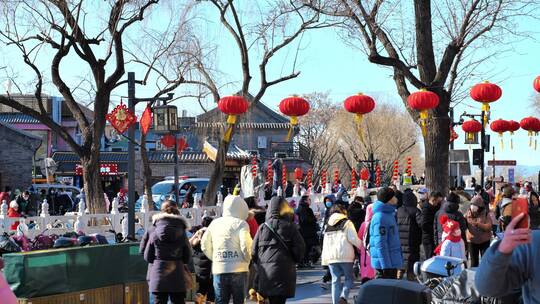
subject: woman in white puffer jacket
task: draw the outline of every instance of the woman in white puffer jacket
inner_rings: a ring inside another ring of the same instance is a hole
[[[358,237],[354,224],[347,218],[347,211],[340,205],[334,205],[330,211],[331,214],[324,235],[322,255],[322,265],[328,265],[332,276],[332,294],[333,304],[342,304],[347,303],[348,295],[354,284],[353,265],[355,258],[355,250],[362,245],[362,241]],[[345,279],[344,285],[340,282],[343,275]]]

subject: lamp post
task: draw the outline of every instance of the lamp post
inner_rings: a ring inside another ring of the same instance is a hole
[[[135,136],[135,127],[131,126],[128,130],[128,138],[132,140],[128,140],[128,232],[127,239],[135,239],[135,144],[133,140]],[[135,72],[128,72],[128,109],[134,114],[136,104],[140,102],[148,102],[152,106],[155,102],[160,101],[166,102],[172,99],[174,94],[170,92],[167,97],[141,98],[135,98]],[[172,118],[169,114],[168,119]]]

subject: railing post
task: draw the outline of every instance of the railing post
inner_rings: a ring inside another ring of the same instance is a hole
[[[117,234],[119,230],[122,229],[122,233],[124,237],[126,237],[128,232],[127,227],[128,229],[127,217],[124,217],[124,221],[121,226],[121,220],[123,216],[119,211],[118,209],[119,201],[118,196],[113,199],[111,209],[111,216],[112,228]],[[124,224],[126,229],[124,232]]]
[[[7,220],[7,216],[8,206],[5,200],[3,200],[1,205],[0,206],[0,216],[2,220],[1,224],[1,228],[2,228],[0,232],[8,232],[9,230],[9,228]]]
[[[217,201],[216,206],[221,207],[223,204],[223,195],[220,190],[219,192],[218,190],[217,197]]]

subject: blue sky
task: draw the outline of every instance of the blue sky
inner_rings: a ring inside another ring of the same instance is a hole
[[[270,88],[262,99],[264,103],[276,110],[280,100],[291,94],[304,94],[316,91],[330,93],[330,98],[340,104],[343,99],[359,91],[377,96],[385,96],[385,102],[401,104],[389,69],[369,63],[364,55],[360,50],[345,44],[333,28],[307,32],[302,39],[302,50],[299,56],[297,67],[301,72],[299,77]],[[533,39],[522,39],[512,44],[513,50],[489,61],[478,73],[478,77],[470,80],[470,85],[484,80],[481,75],[484,71],[495,76],[488,80],[499,84],[503,90],[503,97],[492,106],[492,117],[519,120],[524,117],[534,114],[530,104],[530,99],[533,94],[532,81],[540,72],[540,42]],[[238,81],[241,74],[239,66],[239,55],[229,34],[216,20],[211,14],[207,12],[205,26],[197,30],[203,33],[206,41],[214,41],[218,46],[216,54],[216,65],[223,74],[222,82]],[[518,131],[514,138],[515,150],[506,149],[498,154],[498,159],[516,159],[519,164],[540,165],[540,150],[534,151],[528,147],[528,140],[525,131]],[[290,64],[295,50],[294,46],[272,59],[268,75],[270,79],[290,72]],[[479,111],[480,105],[469,99],[456,108],[457,115],[465,110],[469,112]],[[201,113],[200,107],[193,101],[177,102],[179,109],[186,109],[191,114]],[[78,65],[72,65],[68,63],[62,68],[74,81],[85,69],[77,70]],[[540,27],[540,22],[526,19],[518,25],[521,29],[531,31]],[[4,64],[20,61],[15,51],[11,48],[4,52]],[[258,85],[257,68],[257,59],[253,59],[253,69],[252,91],[256,91]],[[149,96],[156,89],[152,87],[137,87],[137,96]],[[28,71],[22,64],[13,64],[14,70],[24,77]],[[235,93],[238,89],[231,86],[222,91],[223,95]],[[463,134],[459,128],[460,138],[455,148],[463,148]],[[116,95],[127,95],[127,87],[116,91]],[[58,94],[52,86],[48,85],[46,90],[54,94]],[[492,138],[492,145],[496,144],[498,150],[498,138]],[[540,34],[532,33],[533,38],[540,38]],[[161,20],[167,19],[164,15],[160,15]],[[136,71],[140,74],[141,70],[127,68]]]

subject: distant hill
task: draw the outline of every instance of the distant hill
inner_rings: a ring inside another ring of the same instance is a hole
[[[523,179],[528,180],[532,180],[538,182],[538,175],[540,171],[540,166],[535,166],[517,165],[516,167],[515,176],[518,177],[523,177]]]

